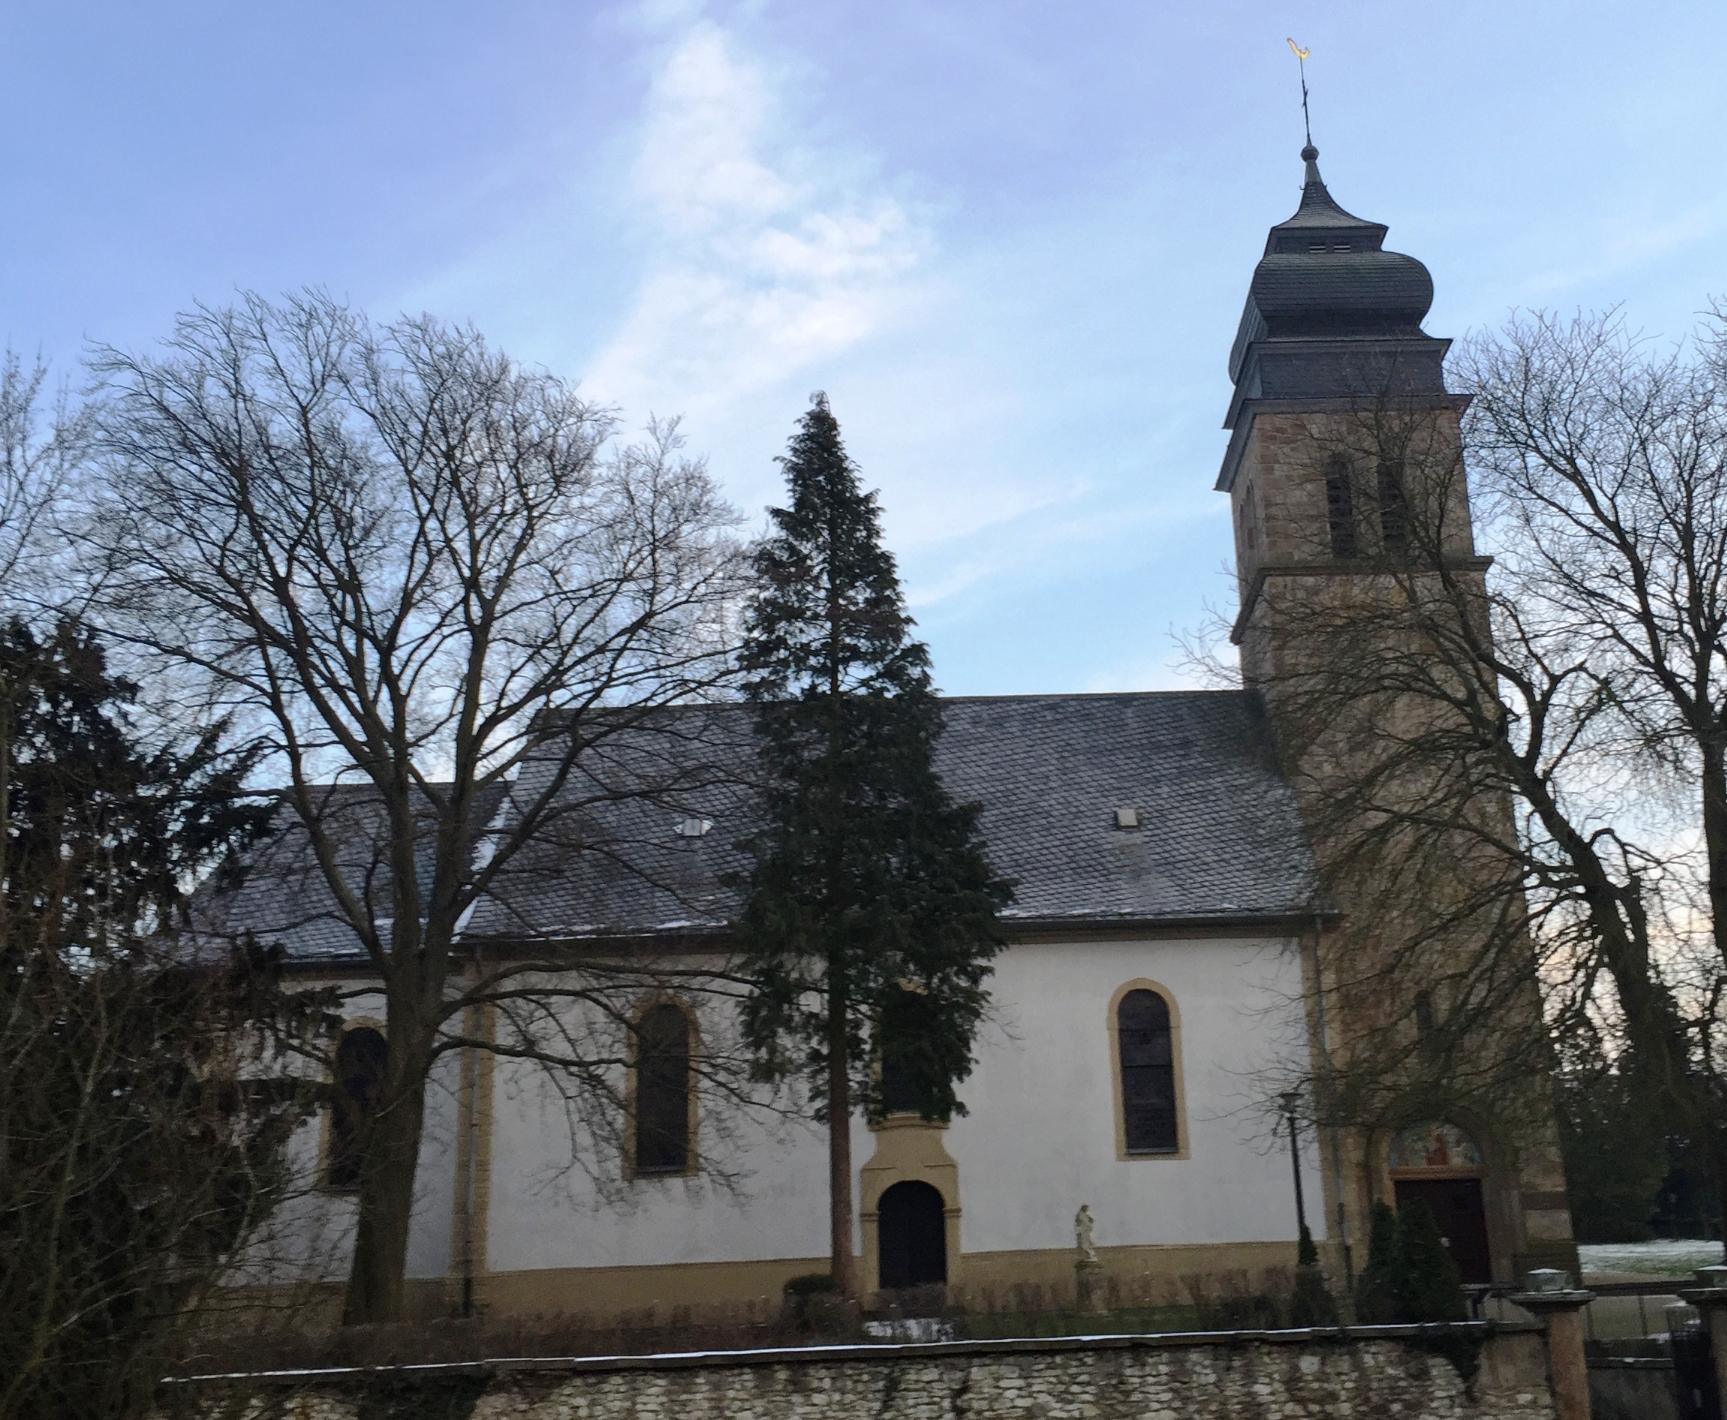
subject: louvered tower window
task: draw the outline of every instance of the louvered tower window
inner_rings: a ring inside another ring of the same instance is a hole
[[[1378,467],[1378,497],[1382,544],[1387,552],[1403,552],[1407,547],[1408,515],[1403,466],[1401,462],[1383,462]]]
[[[1327,462],[1325,473],[1326,504],[1330,545],[1333,557],[1352,558],[1357,555],[1357,548],[1352,471],[1348,460],[1338,455]]]

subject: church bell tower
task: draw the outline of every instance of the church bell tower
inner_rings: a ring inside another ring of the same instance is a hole
[[[1331,1234],[1360,1266],[1371,1204],[1425,1202],[1434,1209],[1466,1281],[1510,1281],[1531,1265],[1576,1266],[1545,1066],[1545,1037],[1527,938],[1514,925],[1501,942],[1480,899],[1516,900],[1521,888],[1471,829],[1487,822],[1514,834],[1512,807],[1501,791],[1468,783],[1457,800],[1443,787],[1454,762],[1409,764],[1408,743],[1445,721],[1434,700],[1403,692],[1397,674],[1430,664],[1441,686],[1452,669],[1431,656],[1434,611],[1485,635],[1480,599],[1488,563],[1475,552],[1463,462],[1462,418],[1469,400],[1446,389],[1443,365],[1449,342],[1423,331],[1434,289],[1422,262],[1385,248],[1386,225],[1356,217],[1332,199],[1310,142],[1298,210],[1268,232],[1230,354],[1229,440],[1216,486],[1232,498],[1240,608],[1232,629],[1246,685],[1261,695],[1282,765],[1306,819],[1321,879],[1304,968],[1316,1038],[1311,1093],[1326,1155]],[[1492,940],[1511,980],[1485,1008],[1470,994],[1469,967]],[[1510,1090],[1473,1078],[1482,1062],[1504,1057],[1528,1065]],[[1400,799],[1421,802],[1405,821],[1438,827],[1397,830]]]

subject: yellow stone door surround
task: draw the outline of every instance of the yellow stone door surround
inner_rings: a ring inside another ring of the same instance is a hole
[[[942,1197],[946,1251],[947,1283],[951,1288],[961,1282],[960,1211],[957,1164],[946,1151],[943,1136],[949,1126],[944,1122],[926,1120],[914,1114],[895,1114],[869,1126],[876,1142],[874,1151],[860,1171],[859,1202],[862,1237],[861,1284],[866,1298],[879,1291],[880,1263],[879,1206],[883,1194],[896,1183],[916,1180],[933,1186]]]

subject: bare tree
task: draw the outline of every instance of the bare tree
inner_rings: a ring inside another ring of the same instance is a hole
[[[56,504],[69,493],[82,459],[87,426],[83,413],[62,396],[49,403],[45,396],[49,368],[40,360],[27,368],[19,355],[9,349],[0,354],[0,606],[15,612],[29,594],[40,590],[39,575],[54,550],[50,530]]]
[[[49,370],[40,360],[27,368],[17,352],[7,349],[0,356],[0,618],[27,617],[39,609],[45,571],[53,563],[55,510],[69,497],[84,451],[88,422],[62,397],[49,408],[44,395]],[[0,854],[10,837],[9,791],[14,721],[24,668],[9,663],[0,648]],[[4,895],[0,893],[0,942],[7,937],[7,912]]]
[[[719,774],[674,706],[725,686],[740,562],[730,513],[701,464],[681,456],[675,425],[655,424],[644,442],[618,446],[615,417],[549,374],[521,368],[473,333],[420,317],[378,326],[315,292],[274,304],[257,297],[183,316],[160,354],[98,351],[100,486],[84,539],[105,588],[102,614],[112,633],[174,672],[260,737],[334,916],[363,955],[384,1003],[388,1062],[359,1145],[358,1218],[345,1316],[351,1323],[399,1318],[411,1205],[431,1068],[443,1054],[473,1049],[539,1062],[575,1089],[605,1088],[626,1054],[588,1037],[582,1021],[625,1022],[623,997],[648,978],[724,976],[636,955],[561,952],[542,940],[483,957],[460,937],[466,916],[510,881],[547,873],[546,845],[567,849],[561,867],[617,851],[606,830],[622,801],[669,801]],[[352,786],[369,807],[363,861],[354,861],[354,830],[330,784]]]
[[[1698,1080],[1717,1074],[1719,1003],[1727,971],[1727,525],[1727,337],[1717,319],[1692,350],[1653,354],[1613,316],[1563,322],[1537,314],[1468,345],[1452,375],[1473,398],[1458,441],[1445,424],[1456,415],[1384,401],[1329,420],[1315,438],[1311,483],[1347,476],[1353,486],[1331,502],[1360,525],[1340,542],[1321,524],[1312,557],[1358,575],[1288,580],[1267,591],[1288,655],[1262,659],[1260,682],[1275,709],[1333,896],[1373,911],[1374,949],[1331,955],[1322,968],[1351,1028],[1334,1052],[1324,1105],[1347,1123],[1379,1123],[1425,1084],[1492,1117],[1522,1103],[1539,1116],[1547,1043],[1525,1027],[1539,981],[1553,1027],[1564,1032],[1588,1017],[1627,1043],[1638,1068],[1721,1147],[1714,1092]],[[1472,555],[1471,505],[1480,543],[1494,561]]]

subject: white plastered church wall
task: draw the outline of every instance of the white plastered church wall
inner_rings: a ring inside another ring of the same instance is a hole
[[[1080,1202],[1090,1203],[1103,1246],[1220,1244],[1294,1239],[1296,1228],[1287,1142],[1264,1109],[1269,1078],[1306,1068],[1299,955],[1293,940],[1273,937],[1147,938],[1135,941],[1072,941],[1014,945],[1000,955],[990,986],[994,1008],[977,1044],[978,1067],[960,1091],[971,1112],[948,1129],[944,1143],[958,1165],[963,1253],[1072,1248],[1072,1217]],[[494,1077],[492,1160],[487,1223],[489,1271],[821,1258],[827,1247],[826,1145],[822,1131],[806,1121],[743,1111],[722,1120],[708,1102],[698,1132],[703,1154],[728,1180],[702,1175],[628,1179],[615,1147],[581,1141],[589,1154],[570,1167],[570,1133],[533,1068],[501,1060]],[[1119,1159],[1108,1006],[1119,987],[1146,978],[1166,988],[1179,1015],[1186,1157]],[[1323,1238],[1319,1171],[1310,1136],[1303,1142],[1309,1225]],[[874,1150],[873,1134],[857,1122],[853,1142],[854,1168],[866,1164]],[[702,1013],[704,1036],[726,1028],[711,1010]]]
[[[357,1207],[355,1194],[327,1188],[328,1107],[317,1110],[294,1131],[286,1150],[292,1181],[289,1199],[256,1231],[245,1253],[236,1262],[233,1281],[289,1280],[339,1282],[348,1276]],[[438,1279],[452,1272],[451,1223],[454,1201],[459,1065],[457,1055],[447,1054],[435,1063],[428,1086],[405,1274],[412,1279]],[[345,1022],[378,1026],[385,1016],[382,995],[364,994],[344,1002],[339,1010]],[[293,989],[353,988],[354,982],[302,978],[293,982]],[[301,1062],[306,1073],[316,1073],[311,1062]]]
[[[703,1086],[694,1139],[704,1168],[687,1175],[629,1177],[619,1141],[582,1126],[572,1137],[563,1105],[538,1065],[499,1057],[493,1075],[491,1163],[486,1224],[489,1271],[753,1261],[822,1256],[827,1250],[826,1133],[808,1119],[808,1104],[795,1089],[762,1098],[761,1108],[745,1108]],[[737,1055],[735,1012],[730,1006],[690,991],[680,998],[694,1011],[699,1025],[698,1055]],[[624,1049],[615,1029],[594,1019],[591,1039]],[[700,970],[722,965],[718,958],[694,957],[660,964]],[[870,1136],[861,1124],[854,1129],[854,1153],[867,1158]],[[627,1086],[621,1070],[613,1082],[621,1095]],[[661,993],[643,989],[642,1005]],[[621,1118],[609,1121],[613,1133],[622,1131]]]
[[[1084,941],[1016,947],[1002,954],[992,985],[994,1018],[979,1043],[979,1067],[962,1092],[971,1113],[953,1124],[945,1143],[960,1169],[962,1250],[970,1253],[1072,1247],[1074,1212],[1089,1203],[1099,1246],[1219,1244],[1293,1239],[1297,1232],[1288,1144],[1265,1107],[1276,1079],[1305,1072],[1307,1046],[1298,949],[1292,940],[1268,937]],[[1164,987],[1179,1018],[1180,1076],[1186,1147],[1182,1156],[1118,1158],[1109,1004],[1119,988],[1138,979]],[[1319,1164],[1310,1133],[1303,1140],[1303,1180],[1311,1229],[1322,1238]]]

